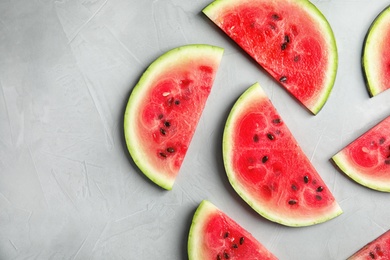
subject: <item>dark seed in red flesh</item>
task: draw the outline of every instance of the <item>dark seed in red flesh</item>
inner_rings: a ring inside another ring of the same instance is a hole
[[[273,140],[274,140],[275,137],[274,136],[272,133],[268,133],[267,135],[268,139]]]
[[[218,253],[217,258],[217,260],[221,260],[221,257]]]
[[[229,232],[225,232],[224,237],[225,238],[227,238],[229,236]]]
[[[320,185],[317,189],[317,192],[322,192],[323,191],[323,187],[321,186]]]
[[[273,14],[272,17],[273,20],[279,20],[280,18],[278,14]]]
[[[180,100],[175,100],[175,104],[178,105],[180,104]]]
[[[159,155],[164,158],[168,157],[167,156],[165,153],[161,152],[160,151]]]
[[[290,205],[294,205],[298,202],[295,200],[289,200],[288,203]]]
[[[167,152],[172,153],[176,152],[175,151],[174,148],[170,147],[168,149],[167,147]]]
[[[262,161],[262,163],[266,163],[268,160],[269,159],[268,156],[263,156]]]
[[[285,35],[284,38],[285,43],[289,43],[290,41],[290,39],[288,35]]]
[[[283,43],[282,45],[281,43],[281,50],[285,50],[287,47],[287,43]]]
[[[225,259],[229,259],[230,257],[228,253],[226,252],[224,252],[224,257]]]
[[[253,141],[257,143],[259,141],[259,137],[256,133],[253,137]]]
[[[379,141],[380,144],[383,144],[384,143],[386,139],[383,137],[381,137]]]
[[[158,119],[162,119],[163,118],[163,114],[159,114],[158,117]]]
[[[370,252],[369,255],[372,259],[375,259],[375,256],[373,252]]]
[[[322,200],[322,197],[318,195],[317,194],[315,198],[318,200]]]
[[[390,165],[390,159],[386,159],[385,162],[385,164]]]
[[[166,135],[166,133],[165,129],[161,128],[160,127],[160,131],[162,135]]]
[[[237,247],[238,249],[238,245],[237,244],[233,244],[233,246],[232,247],[236,249]]]
[[[171,125],[169,121],[165,121],[164,124],[166,127],[170,127]]]
[[[298,62],[300,60],[300,56],[298,55],[294,57],[294,62]]]
[[[308,183],[309,181],[309,177],[308,176],[304,176],[303,180],[304,180],[305,183]]]
[[[292,190],[297,191],[298,189],[296,185],[292,184],[292,187],[291,185]]]
[[[287,81],[287,77],[285,76],[283,76],[278,80],[283,83]]]
[[[280,124],[281,123],[281,119],[280,118],[276,118],[272,120],[272,123],[276,124]]]
[[[244,242],[245,238],[243,237],[241,237],[239,242],[241,246]]]

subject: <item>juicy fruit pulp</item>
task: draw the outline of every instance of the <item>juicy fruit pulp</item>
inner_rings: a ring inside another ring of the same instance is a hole
[[[204,200],[200,204],[194,215],[188,238],[188,254],[190,260],[206,260],[210,259],[214,260],[231,259],[272,260],[277,258],[270,252],[247,231],[223,212],[213,205],[210,201]]]
[[[330,191],[303,152],[278,113],[260,86],[257,82],[247,90],[238,100],[232,109],[227,121],[223,137],[223,157],[226,170],[229,180],[233,187],[244,200],[261,215],[275,222],[290,226],[304,226],[319,223],[335,217],[342,212]]]
[[[166,189],[171,189],[180,168],[212,87],[213,82],[223,53],[223,48],[207,45],[187,45],[169,51],[152,63],[142,76],[133,90],[126,107],[124,125],[127,147],[134,161],[144,174],[157,184]]]
[[[368,91],[371,97],[376,95],[390,88],[390,49],[387,47],[390,40],[390,6],[389,6],[379,14],[370,27],[366,36],[363,49],[362,62],[363,70]]]
[[[337,68],[337,49],[333,33],[327,21],[317,8],[308,1],[304,0],[280,0],[276,1],[264,0],[217,0],[202,10],[206,15],[255,60],[277,81],[314,114],[318,113],[326,101],[334,84]]]
[[[389,116],[373,127],[332,157],[332,159],[341,170],[347,175],[360,184],[373,189],[381,191],[390,192],[390,116]]]
[[[390,259],[390,231],[387,231],[377,238],[371,242],[366,245],[353,255],[352,256],[347,259],[349,260],[370,260],[374,259],[381,260],[386,260]]]

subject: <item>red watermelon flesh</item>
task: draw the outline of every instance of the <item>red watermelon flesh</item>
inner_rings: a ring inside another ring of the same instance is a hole
[[[215,46],[205,45],[187,45],[172,50],[166,53],[153,62],[141,77],[131,94],[126,108],[124,124],[127,147],[134,161],[144,174],[154,182],[165,189],[171,189],[181,166],[212,87],[213,82],[223,53],[223,49]]]
[[[331,158],[339,168],[347,175],[360,184],[373,189],[381,191],[390,192],[390,115],[362,135]]]
[[[321,109],[328,97],[333,86],[337,69],[337,49],[333,33],[327,21],[317,8],[308,1],[281,0],[277,1],[263,0],[216,0],[203,10],[206,15],[255,60],[276,80],[281,84],[296,98],[313,113],[315,114]]]
[[[364,44],[362,59],[362,65],[368,91],[369,91],[370,96],[374,96],[390,88],[390,49],[387,47],[390,40],[390,5],[378,15],[371,25],[367,33]]]
[[[200,204],[194,215],[188,238],[188,255],[190,260],[216,260],[220,259],[243,260],[267,260],[278,259],[269,251],[248,232],[236,222],[210,202],[204,199]]]
[[[238,194],[254,209],[260,214],[269,220],[289,226],[304,226],[323,222],[337,216],[342,212],[331,192],[304,153],[280,116],[260,86],[257,82],[245,92],[238,100],[232,109],[226,123],[223,139],[223,157],[227,174],[230,182]]]
[[[357,252],[347,259],[350,260],[371,260],[375,259],[380,260],[389,260],[390,258],[390,231],[387,231],[377,238],[366,245]]]

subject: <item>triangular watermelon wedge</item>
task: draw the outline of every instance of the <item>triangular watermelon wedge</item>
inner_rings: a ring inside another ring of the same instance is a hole
[[[390,258],[390,230],[389,230],[370,242],[346,260],[374,260],[372,259],[379,260],[389,260]]]
[[[336,43],[331,27],[321,12],[310,2],[305,0],[216,0],[202,10],[207,16],[245,51],[293,96],[314,114],[318,113],[327,100],[335,81],[338,59]]]
[[[171,50],[161,56],[151,64],[141,77],[131,94],[124,114],[124,131],[127,147],[134,161],[146,176],[158,185],[168,190],[172,189],[173,184],[179,171],[212,87],[223,53],[223,48],[209,45],[186,45]]]
[[[281,117],[258,83],[256,83],[243,93],[232,108],[227,120],[223,136],[223,158],[228,179],[235,190],[254,210],[267,219],[288,226],[306,226],[324,222],[337,216],[343,212],[332,194],[291,133]]]
[[[342,171],[353,180],[362,185],[375,190],[386,192],[390,192],[390,116],[388,116],[352,142],[332,157],[332,159],[338,167]]]
[[[236,222],[210,202],[204,199],[198,207],[193,217],[188,239],[188,252],[189,260],[222,260],[226,259],[235,260],[274,260],[278,259],[259,242],[246,230]]]

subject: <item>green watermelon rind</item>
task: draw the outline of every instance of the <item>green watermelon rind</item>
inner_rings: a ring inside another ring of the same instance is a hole
[[[378,71],[379,64],[375,61],[379,61],[379,56],[382,54],[378,52],[378,45],[382,42],[379,40],[382,36],[384,30],[389,30],[388,25],[390,21],[390,4],[383,10],[378,14],[371,24],[368,30],[364,40],[362,54],[361,62],[362,66],[363,74],[366,86],[371,98],[384,91],[380,88],[378,83],[379,77],[375,75]]]
[[[272,209],[267,209],[264,205],[260,206],[254,203],[255,199],[251,197],[249,193],[245,191],[245,187],[241,187],[240,183],[236,179],[233,167],[230,161],[232,151],[229,137],[233,135],[234,123],[241,109],[245,109],[248,104],[248,98],[259,98],[259,94],[265,98],[267,98],[264,91],[258,83],[255,83],[244,92],[238,99],[232,108],[230,113],[227,119],[223,135],[223,140],[222,145],[224,166],[230,183],[233,188],[245,202],[259,214],[267,219],[280,224],[288,226],[297,227],[308,226],[325,222],[338,216],[343,212],[336,201],[330,210],[329,210],[327,215],[322,215],[315,218],[311,217],[300,221],[294,218],[289,219],[288,216],[281,216],[277,214],[273,214]]]
[[[315,115],[322,109],[329,97],[335,83],[338,67],[338,52],[336,40],[331,26],[329,22],[324,15],[314,4],[307,0],[297,0],[293,2],[301,6],[301,7],[306,9],[316,20],[325,34],[328,36],[326,38],[329,42],[329,60],[331,61],[329,64],[328,73],[326,79],[327,82],[321,92],[318,96],[317,100],[311,105],[305,107],[311,112]],[[212,20],[216,17],[216,13],[222,8],[226,5],[237,2],[243,2],[236,0],[216,0],[210,4],[203,9],[203,13]]]
[[[192,220],[188,237],[187,248],[189,260],[202,259],[201,251],[199,249],[202,243],[201,243],[199,234],[203,233],[202,227],[203,228],[208,216],[213,213],[217,211],[217,209],[212,203],[207,200],[203,200],[199,205],[194,214]]]
[[[220,47],[206,44],[188,44],[170,50],[160,56],[148,66],[133,89],[127,103],[124,115],[124,134],[127,148],[134,162],[146,177],[159,186],[167,190],[171,190],[174,184],[175,178],[166,178],[159,173],[159,169],[154,168],[147,160],[149,155],[144,153],[138,149],[140,142],[136,137],[136,129],[133,125],[139,115],[131,112],[137,110],[146,92],[144,88],[151,84],[155,76],[166,70],[171,64],[174,65],[179,59],[187,59],[192,56],[195,57],[206,57],[209,59],[215,59],[219,61],[222,57],[224,49]]]

